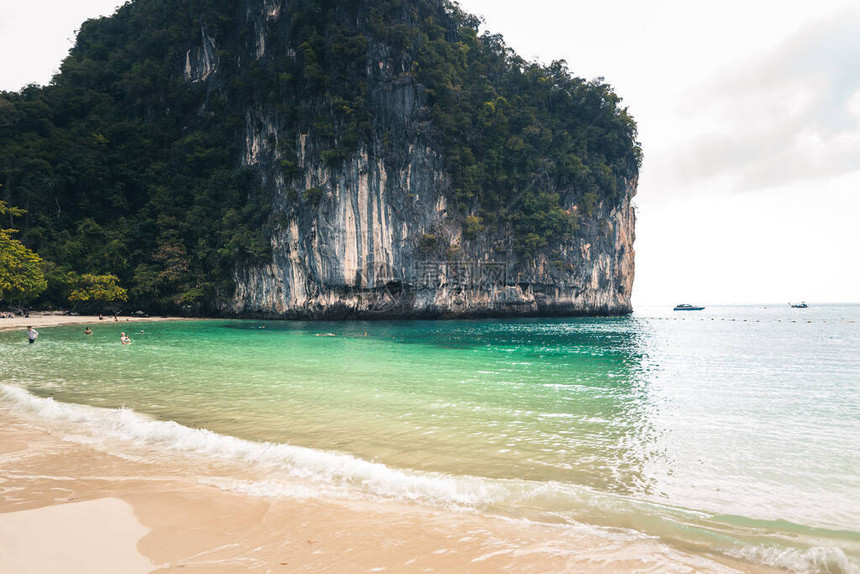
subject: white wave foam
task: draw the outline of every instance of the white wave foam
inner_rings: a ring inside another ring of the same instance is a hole
[[[74,426],[67,431],[78,433],[85,432],[90,440],[117,439],[135,444],[156,446],[172,452],[197,454],[216,458],[277,467],[278,471],[292,477],[307,479],[333,486],[355,488],[371,495],[406,501],[424,502],[447,507],[476,508],[504,497],[504,490],[484,479],[473,477],[457,477],[440,473],[414,472],[392,468],[380,463],[363,460],[347,454],[328,452],[290,445],[250,441],[201,429],[193,429],[172,421],[160,421],[126,408],[110,409],[58,402],[50,398],[39,398],[16,386],[0,385],[0,396],[21,410],[56,424]],[[249,494],[279,496],[289,491],[262,485],[257,489],[245,489]]]
[[[732,556],[752,562],[756,562],[797,572],[812,573],[843,574],[860,574],[860,566],[849,558],[842,549],[831,547],[813,547],[805,550],[793,548],[760,546],[742,546],[728,553]]]
[[[84,435],[86,441],[96,443],[107,440],[118,440],[177,453],[189,453],[275,469],[275,479],[250,481],[210,477],[202,477],[201,482],[226,490],[262,497],[317,498],[349,498],[357,491],[371,497],[430,504],[451,509],[527,509],[560,519],[569,527],[584,528],[593,535],[637,538],[643,534],[623,528],[580,523],[582,513],[617,517],[616,524],[629,524],[629,515],[658,515],[668,523],[686,524],[695,511],[670,507],[662,508],[653,503],[597,491],[571,484],[494,479],[403,470],[343,454],[290,445],[250,441],[201,429],[193,429],[172,421],[160,421],[126,408],[112,409],[58,402],[50,398],[38,398],[18,386],[0,384],[0,399],[11,404],[17,411],[31,414],[69,434]],[[857,565],[838,548],[785,549],[743,545],[729,553],[736,558],[804,572],[838,572],[846,574],[860,574]]]
[[[316,499],[323,497],[330,499],[351,500],[355,498],[343,489],[322,487],[316,483],[310,486],[294,482],[289,483],[275,480],[240,480],[221,477],[223,478],[203,478],[199,480],[200,484],[213,486],[221,490],[238,493],[253,497],[271,498]]]

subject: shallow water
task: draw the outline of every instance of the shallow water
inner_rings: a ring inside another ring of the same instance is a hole
[[[804,311],[785,307],[713,307],[697,313],[645,308],[631,317],[540,320],[336,323],[217,321],[134,324],[133,345],[119,346],[119,332],[128,325],[97,325],[87,338],[80,327],[45,328],[37,344],[30,346],[22,333],[0,333],[0,401],[60,424],[68,431],[158,447],[165,452],[190,452],[267,468],[265,480],[241,482],[240,489],[258,496],[291,496],[297,479],[321,493],[345,492],[554,523],[623,529],[659,537],[671,546],[702,554],[716,553],[806,571],[859,571],[860,545],[860,305],[812,306]]]

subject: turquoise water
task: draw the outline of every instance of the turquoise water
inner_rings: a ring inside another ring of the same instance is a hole
[[[860,561],[860,305],[812,306],[802,311],[785,307],[713,307],[697,313],[645,308],[631,317],[542,320],[338,323],[203,321],[95,325],[95,335],[85,337],[80,326],[45,329],[36,345],[28,345],[24,333],[0,333],[0,399],[16,409],[63,421],[80,431],[154,445],[171,452],[193,452],[273,469],[265,482],[244,484],[249,495],[284,496],[292,479],[301,478],[327,492],[335,487],[377,498],[472,510],[531,520],[642,532],[686,551],[720,554],[806,571],[858,572]],[[119,346],[119,331],[131,330],[133,345]]]

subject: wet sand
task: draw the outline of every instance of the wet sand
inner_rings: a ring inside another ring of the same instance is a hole
[[[117,498],[103,498],[85,502],[75,502],[0,515],[0,570],[18,574],[43,574],[49,572],[63,572],[67,574],[122,572],[128,574],[146,574],[154,565],[137,551],[136,544],[148,531],[136,518],[131,505]]]
[[[312,496],[255,497],[229,491],[229,485],[265,477],[244,475],[239,464],[212,463],[156,452],[149,447],[98,444],[19,413],[0,402],[0,572],[27,572],[18,566],[39,563],[42,571],[75,571],[68,564],[87,564],[86,573],[131,572],[360,572],[577,572],[684,571],[715,572],[760,571],[747,564],[670,549],[652,538],[627,533],[514,521],[477,514],[386,502],[325,499]]]

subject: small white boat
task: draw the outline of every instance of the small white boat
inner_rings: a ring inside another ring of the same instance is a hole
[[[679,304],[674,307],[674,311],[699,311],[704,309],[704,306],[700,306],[692,305],[684,303],[685,304]]]

